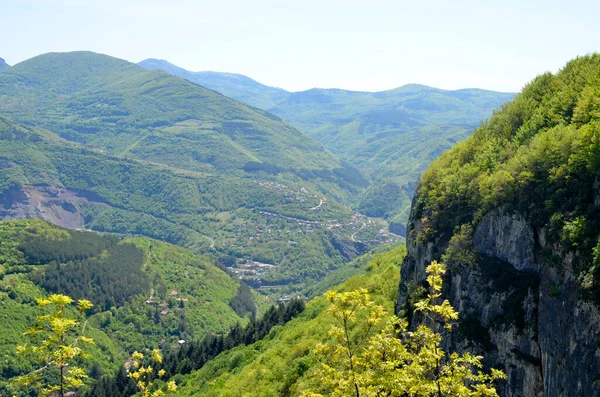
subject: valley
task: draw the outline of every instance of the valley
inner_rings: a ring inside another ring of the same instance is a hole
[[[600,397],[600,54],[598,49],[600,2],[378,2],[304,1],[300,2],[152,0],[0,0],[0,177],[0,397]]]
[[[6,69],[0,76],[0,112],[25,124],[2,117],[4,144],[0,151],[4,163],[2,219],[42,218],[62,226],[128,235],[144,235],[184,246],[231,264],[254,260],[278,265],[262,277],[258,286],[315,280],[380,242],[374,237],[356,247],[343,227],[335,233],[325,225],[339,223],[350,229],[352,212],[346,198],[363,188],[360,172],[340,163],[335,156],[314,141],[272,116],[198,86],[159,72],[148,72],[132,64],[106,56],[84,52],[66,54],[48,54]],[[26,106],[20,101],[24,91],[37,99]],[[47,68],[52,68],[53,78],[47,79]],[[151,113],[162,121],[147,119]]]
[[[290,92],[263,85],[244,76],[212,72],[190,72],[163,60],[149,59],[138,63],[142,67],[153,70],[161,70],[204,86],[273,113],[321,143],[344,162],[360,170],[369,182],[369,187],[351,201],[353,207],[368,216],[385,218],[403,236],[412,198],[419,176],[433,160],[456,143],[466,139],[481,122],[491,116],[492,111],[514,97],[514,93],[504,93],[475,89],[449,91],[421,85],[413,84],[386,91],[376,92],[360,92],[337,89],[315,89],[299,92]]]
[[[12,326],[0,332],[0,395],[41,395],[33,384],[15,385],[17,377],[36,371],[36,356],[18,357],[15,344],[38,343],[48,329],[31,327],[34,322],[71,316],[81,322],[85,339],[72,333],[57,341],[94,339],[88,355],[77,360],[86,381],[73,388],[81,396],[130,397],[145,387],[139,379],[145,373],[153,393],[187,396],[314,396],[359,394],[359,389],[373,391],[373,395],[428,395],[478,389],[492,396],[555,396],[598,395],[598,294],[600,283],[598,97],[600,58],[596,53],[573,60],[557,73],[540,74],[517,95],[476,89],[444,90],[415,84],[377,93],[318,88],[294,93],[260,84],[242,75],[188,71],[154,59],[137,64],[93,52],[48,53],[0,70],[0,315]],[[68,304],[53,315],[39,316],[58,294],[93,304],[87,314]],[[45,383],[62,379],[64,366],[49,366]]]

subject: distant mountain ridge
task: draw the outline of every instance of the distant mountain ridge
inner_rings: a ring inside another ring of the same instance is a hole
[[[418,84],[411,84],[380,92],[367,92],[316,88],[294,93],[286,92],[278,97],[271,96],[269,101],[257,102],[255,90],[260,90],[260,96],[268,95],[270,87],[257,83],[249,90],[234,82],[231,76],[252,81],[244,76],[209,72],[193,73],[164,61],[149,60],[139,63],[144,67],[157,68],[187,79],[237,99],[265,109],[293,125],[317,140],[347,163],[363,171],[372,186],[357,198],[357,209],[370,216],[383,217],[394,222],[394,230],[401,233],[404,229],[403,223],[407,220],[410,202],[418,177],[434,159],[457,142],[466,139],[481,122],[491,116],[493,111],[514,97],[515,93],[503,93],[474,88],[454,90],[445,90]],[[277,101],[276,105],[268,106]]]
[[[6,68],[10,67],[5,61],[3,58],[0,58],[0,70],[2,70]]]
[[[184,69],[172,64],[165,60],[150,58],[138,63],[139,66],[149,70],[162,70],[173,75],[178,76],[205,87],[264,110],[271,108],[287,98],[291,94],[283,89],[267,86],[260,83],[246,76],[239,74],[207,71],[197,72],[192,72]]]

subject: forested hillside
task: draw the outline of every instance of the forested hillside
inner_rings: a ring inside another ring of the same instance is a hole
[[[420,85],[407,85],[396,89],[374,93],[327,89],[316,89],[292,94],[288,99],[269,110],[321,142],[326,147],[346,161],[364,172],[371,182],[371,186],[362,194],[358,203],[358,210],[370,216],[382,216],[396,223],[404,224],[407,219],[411,200],[418,177],[433,160],[456,143],[470,136],[474,128],[491,115],[493,110],[512,98],[515,94],[473,89],[448,91]]]
[[[249,395],[272,396],[300,395],[303,391],[320,390],[321,386],[317,371],[320,366],[318,357],[313,350],[317,344],[332,340],[332,335],[327,334],[334,321],[327,309],[329,303],[321,296],[310,301],[302,314],[282,327],[277,327],[263,340],[248,346],[242,346],[223,353],[206,364],[203,368],[184,377],[178,375],[174,378],[180,386],[175,396],[234,396]],[[339,286],[333,287],[337,291],[351,291],[361,288],[366,288],[377,303],[383,305],[389,314],[393,313],[400,264],[406,252],[404,245],[365,259],[366,265],[361,267],[362,274],[350,278]]]
[[[65,227],[148,236],[190,248],[198,252],[209,252],[217,258],[222,258],[228,266],[243,265],[250,259],[273,265],[260,271],[259,277],[270,283],[286,283],[293,280],[317,279],[370,246],[379,244],[390,238],[380,232],[383,223],[363,221],[369,225],[358,233],[353,227],[364,219],[352,219],[350,211],[330,198],[316,210],[312,210],[322,200],[313,197],[318,191],[308,183],[283,184],[264,180],[221,177],[184,172],[91,151],[68,143],[48,140],[36,131],[0,118],[3,138],[0,153],[2,163],[0,189],[4,204],[0,211],[2,219],[42,218]],[[352,241],[354,236],[371,242],[361,243]],[[258,274],[249,272],[248,279],[253,281]]]
[[[279,289],[294,281],[300,290],[304,281],[318,279],[344,262],[381,243],[399,239],[387,233],[385,220],[369,220],[361,215],[353,217],[347,202],[368,183],[356,169],[343,164],[316,142],[273,116],[176,77],[157,71],[148,71],[127,62],[99,54],[79,52],[42,55],[0,72],[0,112],[22,122],[17,123],[0,114],[0,172],[3,176],[0,186],[4,206],[0,211],[2,219],[42,218],[64,227],[149,236],[209,254],[230,266],[242,266],[238,274],[254,285],[277,285]]]
[[[0,222],[0,311],[7,326],[0,329],[0,353],[4,358],[0,365],[0,394],[8,396],[7,380],[33,369],[29,361],[17,359],[15,345],[25,343],[29,337],[23,334],[39,311],[35,304],[35,298],[40,298],[50,293],[67,293],[76,299],[89,298],[94,305],[88,319],[87,336],[95,339],[95,345],[91,347],[92,358],[86,361],[87,370],[96,377],[115,372],[133,351],[156,348],[168,350],[178,346],[180,340],[189,341],[201,338],[208,333],[221,333],[238,323],[245,324],[252,315],[251,310],[237,314],[231,304],[239,294],[240,283],[215,266],[209,258],[194,255],[191,251],[154,240],[143,238],[125,240],[88,232],[76,232],[52,226],[40,220]],[[245,295],[245,303],[256,313],[265,307],[266,302],[256,294]]]
[[[342,168],[338,160],[316,142],[269,114],[247,106],[185,80],[157,71],[147,71],[134,64],[104,55],[86,52],[44,54],[20,63],[0,72],[0,112],[26,125],[43,127],[68,140],[77,142],[115,154],[134,157],[194,171],[234,173],[257,163],[298,173]]]
[[[470,322],[463,327],[463,337],[447,343],[481,352],[489,357],[488,364],[506,368],[509,379],[503,392],[504,396],[533,395],[600,396],[597,380],[599,374],[597,324],[599,320],[600,256],[600,55],[594,54],[573,60],[556,74],[546,73],[531,81],[514,100],[504,106],[470,138],[443,154],[424,174],[415,199],[408,231],[408,257],[403,263],[399,302],[410,312],[411,289],[425,278],[424,267],[433,259],[441,258],[451,267],[447,295],[454,306],[464,308]]]
[[[493,110],[514,97],[513,93],[504,93],[475,89],[449,91],[413,84],[382,92],[357,92],[338,89],[315,89],[292,93],[259,84],[243,76],[209,72],[190,72],[164,61],[149,59],[139,63],[145,68],[162,70],[200,84],[237,99],[265,109],[280,117],[316,139],[347,163],[362,171],[372,185],[353,200],[354,207],[368,216],[383,217],[393,223],[392,230],[403,235],[411,201],[418,177],[433,160],[456,143],[468,137],[481,121],[489,118]]]

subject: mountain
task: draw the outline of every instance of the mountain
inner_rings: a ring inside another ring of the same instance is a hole
[[[234,267],[241,266],[240,276],[257,287],[265,285],[285,288],[291,281],[299,291],[305,280],[315,280],[373,246],[398,238],[380,230],[387,228],[385,222],[354,218],[346,203],[349,197],[362,189],[365,182],[360,173],[339,160],[315,141],[273,116],[161,71],[147,71],[135,65],[107,56],[86,52],[43,55],[0,72],[0,175],[1,220],[40,217],[63,227],[152,237],[208,254]],[[267,265],[257,269],[255,262]]]
[[[5,61],[4,59],[0,58],[0,70],[2,70],[10,67]]]
[[[353,216],[350,210],[335,201],[333,197],[326,198],[312,182],[299,179],[271,179],[269,174],[257,173],[248,178],[224,175],[212,175],[168,167],[164,165],[110,155],[69,142],[44,129],[23,126],[0,116],[0,220],[38,217],[71,229],[88,229],[125,235],[143,235],[187,247],[197,252],[207,253],[226,264],[240,269],[238,274],[257,287],[265,284],[286,287],[289,282],[295,282],[298,290],[303,288],[303,281],[316,280],[348,260],[374,246],[396,238],[380,230],[386,226],[379,221]],[[268,265],[258,268],[254,261]]]
[[[285,120],[317,140],[347,163],[361,170],[371,183],[369,189],[355,197],[355,207],[364,214],[375,217],[382,217],[391,222],[391,230],[404,236],[411,199],[419,176],[433,160],[456,143],[467,138],[481,121],[491,116],[493,110],[514,97],[514,93],[503,93],[478,89],[466,89],[450,91],[414,84],[398,88],[379,92],[360,92],[337,89],[314,89],[293,93],[273,99],[274,105],[262,107]],[[164,61],[148,60],[141,63],[145,68],[157,68],[200,84],[242,101],[253,102],[248,98],[253,91],[228,80],[221,80],[219,85],[212,85],[208,82],[195,79],[194,74]]]
[[[20,63],[0,73],[0,113],[26,125],[43,127],[65,139],[122,156],[128,156],[198,172],[240,174],[246,169],[264,168],[278,172],[286,170],[297,173],[343,168],[338,159],[316,142],[270,114],[247,106],[207,89],[159,71],[148,71],[128,62],[107,56],[88,52],[45,54]]]
[[[357,205],[358,209],[367,215],[387,218],[403,236],[403,225],[407,220],[410,203],[418,177],[433,160],[456,143],[468,137],[481,120],[487,119],[498,106],[512,98],[515,94],[473,89],[449,91],[414,84],[383,92],[356,92],[333,89],[316,89],[292,94],[288,99],[269,110],[318,140],[348,163],[361,170],[371,182],[371,187],[360,196]]]
[[[194,255],[191,251],[147,238],[123,239],[112,236],[86,232],[69,231],[35,219],[22,221],[0,222],[0,259],[0,309],[4,323],[11,325],[0,328],[0,353],[4,359],[0,362],[0,395],[14,395],[5,389],[7,380],[32,369],[30,361],[17,358],[15,346],[26,342],[29,337],[23,334],[32,324],[33,318],[39,313],[34,300],[50,293],[66,293],[75,298],[89,298],[95,305],[87,321],[88,328],[86,335],[96,340],[90,351],[92,357],[86,361],[88,370],[97,377],[104,373],[114,373],[133,352],[160,347],[165,350],[178,346],[180,341],[201,338],[208,333],[224,332],[237,323],[246,324],[250,315],[246,313],[237,314],[230,303],[240,292],[240,283],[218,268],[214,262],[206,257]],[[251,295],[249,305],[256,311],[265,309],[264,300]]]
[[[448,266],[446,297],[454,307],[460,307],[464,322],[460,324],[460,333],[445,342],[459,350],[467,350],[487,357],[486,365],[504,369],[509,377],[501,396],[600,396],[600,362],[598,325],[600,316],[600,54],[593,54],[570,61],[558,74],[545,73],[533,80],[516,97],[476,130],[473,136],[444,153],[423,175],[415,196],[408,225],[407,242],[408,254],[402,265],[398,306],[411,317],[414,286],[426,280],[425,267],[433,260],[443,260]],[[419,323],[419,316],[413,316],[413,326]]]
[[[318,143],[270,114],[247,106],[205,88],[159,71],[148,71],[131,63],[107,56],[88,52],[44,54],[0,72],[0,113],[8,116],[30,129],[35,128],[54,143],[50,146],[45,142],[37,148],[41,155],[18,160],[33,162],[52,151],[54,159],[49,161],[69,175],[67,179],[54,175],[50,180],[44,177],[52,174],[52,167],[35,175],[13,174],[21,186],[30,185],[32,180],[56,187],[68,185],[86,192],[95,191],[117,211],[141,211],[147,216],[116,216],[104,211],[73,221],[77,228],[87,225],[94,229],[140,233],[178,243],[193,238],[192,249],[202,240],[215,247],[215,237],[198,237],[198,233],[188,231],[218,224],[235,235],[219,233],[236,252],[256,249],[262,241],[250,248],[239,240],[251,230],[238,231],[233,225],[223,227],[223,219],[232,222],[231,211],[246,210],[240,219],[259,218],[262,224],[269,215],[256,215],[253,210],[291,217],[286,222],[335,220],[349,218],[349,210],[339,203],[365,184],[359,172],[342,163]],[[154,184],[141,179],[135,182],[128,176],[135,168],[140,178],[146,178],[146,165],[154,165],[155,175],[170,173],[174,177],[156,179]],[[268,263],[298,257],[295,247],[281,248],[291,255],[251,255]],[[138,197],[143,190],[148,196],[141,200],[115,199],[126,192]],[[93,170],[96,164],[109,162],[112,175]],[[255,232],[244,238],[259,237],[261,225],[252,220],[246,227],[252,225]],[[164,195],[160,205],[152,205],[148,198],[154,194]],[[19,155],[4,148],[11,164],[21,164],[8,157]],[[69,163],[86,171],[76,176],[75,167],[62,167]],[[178,194],[185,204],[172,202],[174,194]],[[18,216],[36,216],[34,208]],[[290,239],[279,236],[282,245],[288,246]],[[293,207],[305,209],[287,211]],[[43,195],[49,201],[48,194],[36,192]],[[139,184],[134,192],[132,185]]]
[[[472,128],[491,115],[492,111],[512,98],[514,94],[472,89],[449,91],[414,84],[382,92],[357,92],[335,89],[316,89],[295,93],[270,111],[288,121],[318,140],[335,153],[377,178],[404,175],[413,176],[424,169],[428,163],[457,141],[465,138]]]
[[[257,82],[251,78],[238,74],[206,71],[202,72],[191,72],[172,64],[167,61],[150,58],[139,62],[138,65],[149,70],[161,70],[176,76],[181,77],[202,86],[221,93],[226,96],[230,97],[249,104],[260,109],[266,110],[275,106],[291,95],[288,91],[278,88],[267,86]]]

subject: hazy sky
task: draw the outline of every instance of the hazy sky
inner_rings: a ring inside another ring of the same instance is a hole
[[[137,62],[150,57],[164,59],[191,71],[209,70],[240,73],[266,84],[295,91],[319,87],[374,91],[393,88],[409,83],[419,83],[447,89],[475,87],[505,91],[519,91],[525,83],[544,71],[556,71],[573,57],[600,50],[600,1],[526,1],[481,1],[323,0],[249,0],[241,1],[213,0],[0,0],[0,56],[11,65],[45,52],[90,50]]]

